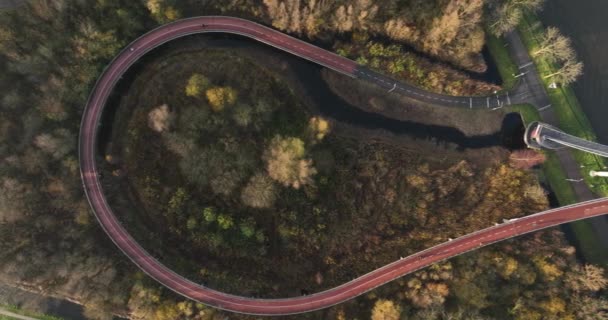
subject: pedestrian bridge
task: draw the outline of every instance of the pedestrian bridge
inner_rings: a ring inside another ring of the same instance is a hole
[[[531,122],[525,130],[524,141],[530,148],[539,149],[550,149],[554,150],[566,147],[574,148],[586,152],[598,155],[604,157],[608,157],[608,146],[584,139],[568,134],[553,126],[540,122]]]

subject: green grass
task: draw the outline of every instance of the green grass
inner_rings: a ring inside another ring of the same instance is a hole
[[[579,202],[571,185],[568,181],[560,162],[553,152],[545,152],[547,159],[543,165],[543,177],[548,184],[550,185],[556,196],[560,205],[567,205]]]
[[[10,305],[0,304],[0,308],[1,307],[8,311],[21,315],[39,319],[42,320],[64,320],[61,318],[44,314],[38,313],[32,311],[24,310],[19,307],[14,305]],[[11,317],[0,315],[0,320],[13,320],[16,319]]]
[[[522,118],[525,127],[532,122],[541,120],[540,115],[537,109],[533,106],[529,104],[520,104],[516,105],[512,105],[505,108],[511,112],[516,112],[520,114]]]
[[[506,43],[503,38],[498,38],[489,34],[486,38],[486,44],[492,57],[496,64],[499,72],[501,76],[503,82],[502,86],[503,90],[507,90],[511,89],[515,85],[516,81],[515,75],[519,73],[519,71],[516,65],[511,58],[508,51],[505,46]]]
[[[596,136],[571,87],[561,87],[556,89],[547,89],[548,96],[555,111],[558,118],[560,128],[566,132],[588,140],[597,140]],[[589,176],[588,172],[591,170],[601,171],[606,167],[605,159],[601,157],[580,151],[574,151],[573,155],[576,161],[582,165],[581,173],[589,187],[593,192],[602,196],[608,196],[608,182],[603,178]],[[539,40],[544,30],[540,26],[540,22],[536,16],[532,14],[526,14],[522,23],[519,28],[522,39],[531,54],[538,46]],[[543,76],[551,73],[556,70],[556,66],[543,58],[532,56],[546,88],[553,80],[544,78]]]

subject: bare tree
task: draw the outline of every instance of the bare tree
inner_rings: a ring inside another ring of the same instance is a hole
[[[557,60],[556,57],[572,57],[567,54],[569,52],[573,52],[571,40],[560,32],[558,28],[554,27],[548,27],[542,37],[541,42],[539,48],[532,53],[535,56],[540,56],[545,57],[551,60]]]
[[[582,62],[579,62],[572,59],[563,62],[558,70],[548,75],[544,76],[545,79],[552,78],[556,81],[564,85],[567,85],[576,81],[578,77],[582,75],[584,66]]]
[[[541,9],[544,2],[544,0],[494,0],[488,5],[489,11],[492,13],[489,15],[491,22],[489,26],[490,31],[496,36],[500,36],[513,30],[519,23],[525,11],[535,12]]]

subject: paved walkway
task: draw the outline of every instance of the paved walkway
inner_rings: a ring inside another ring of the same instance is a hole
[[[535,65],[532,60],[518,33],[514,31],[506,35],[510,53],[515,63],[520,67],[520,71],[525,74],[521,78],[522,84],[521,88],[525,93],[528,99],[539,111],[542,121],[555,126],[559,128],[559,123],[556,115],[551,105],[546,91]],[[570,149],[565,148],[555,151],[557,157],[568,178],[575,181],[570,182],[579,201],[585,201],[597,198],[582,180],[582,177],[579,163],[575,161]],[[604,217],[598,217],[589,220],[596,234],[602,241],[604,248],[608,248],[608,220]]]

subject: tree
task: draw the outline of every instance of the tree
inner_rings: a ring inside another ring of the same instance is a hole
[[[231,216],[225,214],[221,214],[217,216],[217,222],[220,228],[224,230],[230,229],[234,224],[234,222]]]
[[[534,56],[541,56],[553,61],[563,61],[568,60],[574,55],[574,51],[572,48],[571,40],[560,32],[558,28],[554,27],[548,27],[542,37],[538,48],[531,54]]]
[[[316,174],[316,170],[312,165],[312,160],[304,158],[306,151],[304,143],[300,138],[290,137],[285,138],[277,134],[271,141],[269,146],[264,155],[269,176],[285,186],[290,186],[297,189],[302,186],[312,182],[311,176]]]
[[[608,286],[608,279],[605,278],[603,268],[593,265],[586,265],[583,267],[576,267],[573,271],[568,273],[565,280],[566,286],[572,290],[576,292],[582,291],[586,290],[595,292],[605,288]]]
[[[330,129],[329,122],[326,120],[320,117],[313,117],[309,120],[309,124],[308,128],[311,134],[314,138],[315,139],[320,141],[321,140],[326,136]]]
[[[243,236],[247,238],[250,238],[255,235],[255,222],[252,218],[248,218],[248,219],[242,221],[239,225],[240,230]]]
[[[208,78],[198,73],[194,73],[188,80],[185,90],[186,95],[192,97],[198,97],[205,91],[209,88],[210,82]]]
[[[173,1],[169,0],[147,0],[146,5],[152,16],[157,22],[162,23],[166,23],[180,18],[181,14],[174,6]]]
[[[176,214],[180,213],[182,209],[190,197],[187,192],[184,188],[180,187],[175,192],[170,199],[167,206],[167,212],[170,214]]]
[[[225,168],[218,170],[214,170],[216,175],[211,179],[210,184],[212,190],[215,194],[220,195],[229,196],[238,185],[242,178],[241,173],[234,169],[230,168]]]
[[[517,150],[512,153],[509,158],[509,162],[513,167],[521,169],[529,169],[545,162],[546,158],[544,154],[540,152],[530,149],[525,149],[523,150]]]
[[[236,90],[230,87],[212,87],[206,91],[206,96],[210,104],[213,111],[218,112],[224,110],[225,106],[233,104],[236,100],[237,95]]]
[[[168,130],[173,122],[174,116],[170,111],[167,104],[164,104],[160,106],[151,110],[148,114],[148,125],[150,129],[159,133]]]
[[[535,12],[541,9],[544,2],[544,0],[493,0],[488,4],[488,8],[490,21],[489,30],[496,36],[501,36],[506,33],[512,31],[519,23],[525,11]]]
[[[372,310],[372,314],[371,319],[374,320],[400,320],[401,311],[400,307],[390,300],[380,299],[376,301],[376,302]]]
[[[561,66],[558,70],[548,75],[546,75],[542,78],[548,79],[549,78],[554,78],[555,81],[560,83],[564,85],[567,85],[576,81],[578,77],[582,75],[584,66],[582,62],[578,62],[573,60],[566,60]]]
[[[577,319],[608,320],[608,301],[603,298],[599,297],[582,296],[576,295],[572,300],[570,309],[574,311],[574,315],[575,315]]]
[[[208,223],[210,223],[216,221],[217,216],[215,208],[211,207],[207,207],[203,209],[203,214],[204,220]]]
[[[258,173],[251,177],[249,181],[243,190],[241,196],[241,200],[245,205],[256,208],[268,208],[272,206],[276,197],[276,192],[274,183],[270,177],[264,173]]]
[[[44,152],[51,155],[56,159],[61,159],[75,148],[75,136],[69,132],[71,131],[61,128],[53,131],[51,134],[47,133],[43,133],[35,137],[34,142],[35,145]]]
[[[570,39],[562,34],[556,27],[548,27],[543,35],[538,48],[532,53],[535,56],[540,56],[559,66],[558,70],[550,74],[544,76],[545,79],[554,78],[555,82],[558,82],[564,85],[567,85],[575,81],[583,72],[583,63],[578,61]]]

